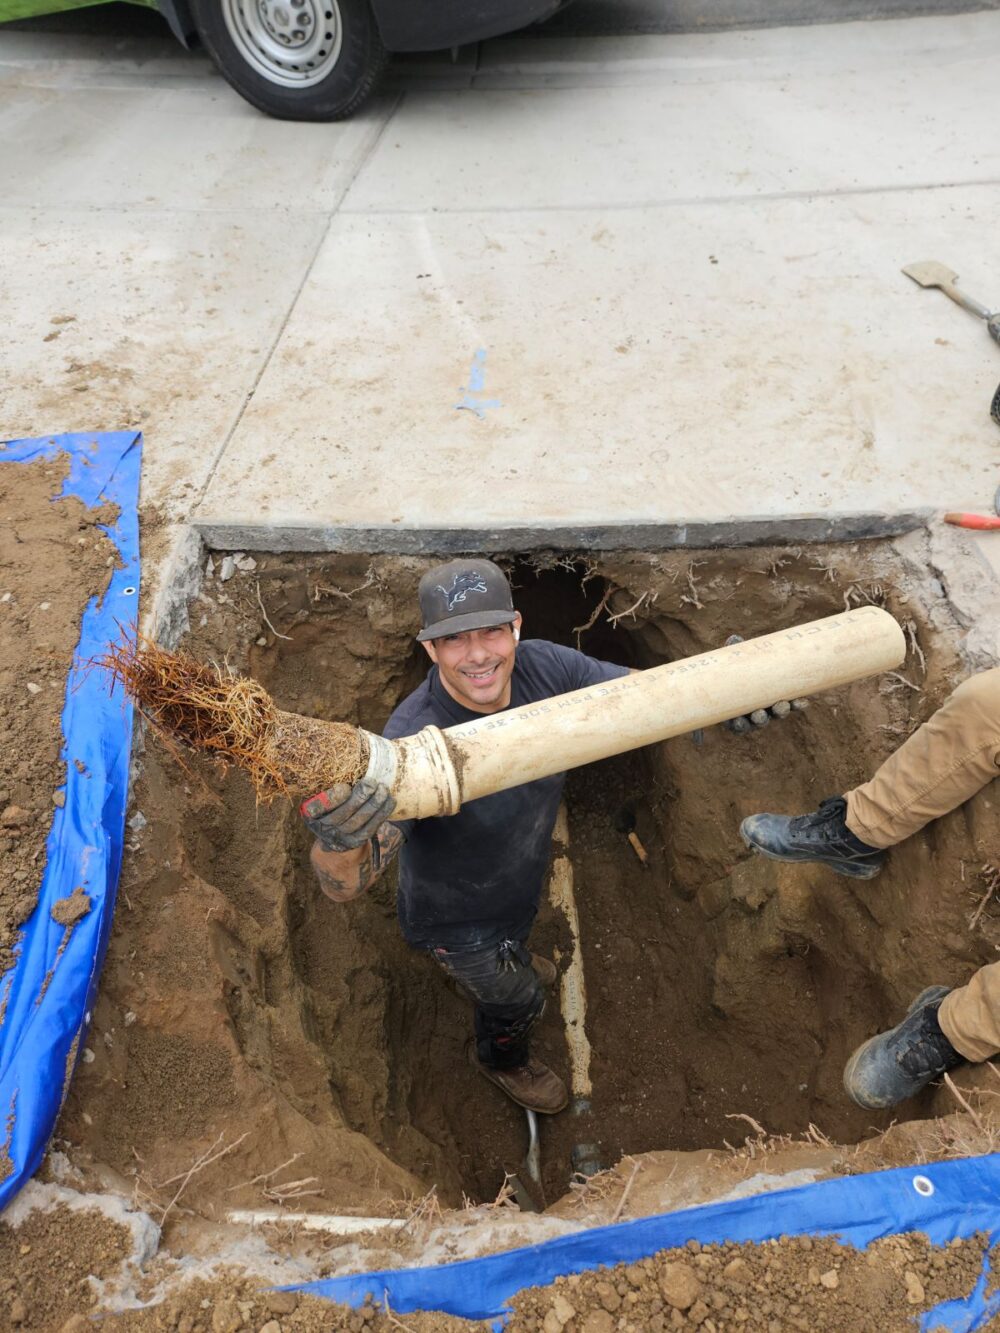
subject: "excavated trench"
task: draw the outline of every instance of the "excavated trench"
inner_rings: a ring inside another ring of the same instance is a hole
[[[970,932],[979,867],[999,850],[997,818],[989,798],[978,798],[897,850],[879,880],[860,884],[817,869],[750,858],[736,833],[742,816],[758,810],[803,811],[861,781],[944,697],[963,672],[956,659],[957,633],[937,587],[913,573],[919,563],[889,544],[509,560],[525,633],[575,645],[597,657],[642,668],[873,600],[905,624],[912,647],[901,673],[845,687],[748,736],[716,728],[571,772],[566,785],[568,836],[583,955],[593,1090],[589,1111],[550,1118],[541,1127],[546,1199],[566,1192],[576,1144],[595,1144],[604,1165],[641,1150],[706,1148],[743,1140],[749,1117],[772,1133],[799,1135],[812,1123],[834,1141],[853,1142],[889,1121],[853,1108],[840,1089],[842,1065],[856,1043],[897,1016],[915,990],[932,981],[959,982],[1000,943],[1000,925],[988,909]],[[248,1137],[200,1178],[213,1208],[266,1200],[339,1211],[374,1210],[383,1199],[436,1186],[443,1201],[491,1200],[526,1152],[525,1117],[466,1063],[471,1011],[429,960],[404,946],[395,921],[393,872],[362,902],[334,905],[318,892],[308,866],[308,836],[288,804],[257,809],[245,780],[190,760],[184,769],[149,738],[135,797],[131,853],[90,1046],[63,1117],[62,1135],[120,1172],[156,1184],[212,1143]],[[380,729],[390,711],[422,678],[427,663],[416,644],[415,584],[429,559],[256,555],[224,583],[216,567],[191,605],[188,649],[253,672],[285,708]],[[531,944],[566,967],[572,942],[566,916],[545,903]],[[563,1019],[554,997],[539,1028],[538,1052],[563,1073],[568,1067]],[[632,827],[649,856],[643,866],[626,832]]]

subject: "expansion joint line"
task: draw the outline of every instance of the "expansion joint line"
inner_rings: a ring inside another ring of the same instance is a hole
[[[383,121],[359,155],[354,168],[345,182],[330,211],[327,223],[317,240],[304,272],[287,306],[278,328],[251,384],[229,427],[216,450],[191,510],[192,514],[196,513],[214,477],[215,473],[257,390],[265,373],[269,367],[303,291],[308,283],[334,222],[342,211],[344,201],[361,172],[373,158],[406,93],[400,92],[396,96]]]

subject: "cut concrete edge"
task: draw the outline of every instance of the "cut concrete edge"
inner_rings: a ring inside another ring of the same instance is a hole
[[[200,519],[182,527],[168,555],[147,579],[154,585],[142,619],[142,630],[168,648],[176,647],[188,628],[188,604],[200,589],[208,551],[239,551],[390,555],[451,555],[467,553],[564,552],[730,548],[899,538],[929,531],[934,510],[920,508],[893,514],[861,513],[758,518],[732,517],[686,523],[677,521],[454,528],[410,526],[275,524]]]
[[[444,556],[467,553],[663,551],[682,549],[728,548],[891,539],[915,579],[933,581],[940,595],[940,630],[960,639],[960,650],[971,671],[1000,665],[1000,552],[992,559],[970,533],[935,522],[936,510],[916,509],[896,514],[842,514],[760,518],[732,518],[693,522],[576,524],[533,526],[445,528],[359,525],[255,524],[203,520],[182,527],[168,555],[148,577],[153,592],[143,619],[143,630],[168,648],[176,647],[188,629],[188,604],[200,590],[208,551]]]
[[[680,548],[731,547],[843,541],[896,537],[927,526],[935,510],[919,508],[895,514],[872,513],[814,514],[756,517],[736,516],[686,522],[679,520],[468,527],[380,526],[372,525],[229,522],[225,520],[196,519],[193,525],[207,548],[224,551],[314,552],[412,555],[433,554],[447,555],[488,551],[666,550]]]

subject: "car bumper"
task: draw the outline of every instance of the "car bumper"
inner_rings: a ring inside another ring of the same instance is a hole
[[[382,39],[388,50],[397,52],[433,50],[459,46],[510,32],[549,17],[562,7],[564,0],[431,0],[371,0]]]

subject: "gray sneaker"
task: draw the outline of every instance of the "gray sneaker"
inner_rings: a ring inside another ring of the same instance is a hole
[[[965,1062],[951,1044],[940,1027],[937,1015],[941,1001],[950,992],[947,986],[931,986],[920,993],[911,1004],[904,1019],[895,1027],[873,1037],[857,1048],[848,1061],[843,1075],[845,1091],[854,1102],[866,1109],[885,1109],[914,1096],[937,1077]]]
[[[846,802],[841,796],[823,800],[817,811],[799,816],[787,816],[772,814],[757,814],[744,819],[740,827],[741,838],[748,847],[773,859],[794,862],[813,862],[825,865],[838,874],[856,878],[869,879],[877,875],[885,862],[885,852],[865,844],[850,831],[846,824]]]

